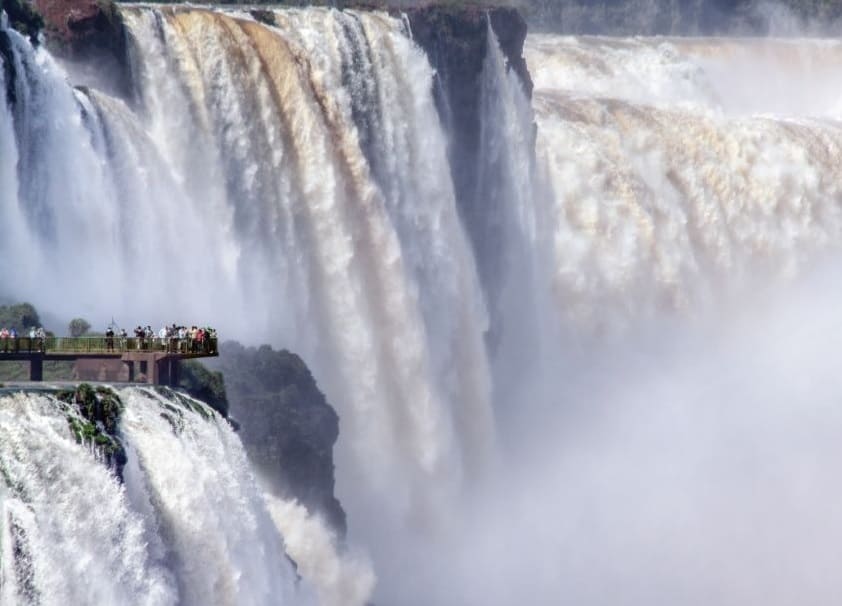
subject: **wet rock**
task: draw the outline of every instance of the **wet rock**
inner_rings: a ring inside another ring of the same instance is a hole
[[[449,158],[457,199],[463,212],[471,213],[474,194],[477,189],[477,174],[481,116],[482,72],[488,41],[488,22],[492,26],[508,64],[519,75],[527,95],[531,96],[532,83],[522,51],[527,32],[526,22],[517,10],[510,8],[486,8],[473,6],[428,6],[406,10],[414,40],[426,53],[436,73],[434,93],[439,114],[449,135]]]
[[[0,9],[6,12],[9,20],[9,24],[20,33],[30,38],[30,41],[34,44],[38,44],[38,37],[45,24],[43,17],[37,11],[28,0],[5,0],[0,3]]]
[[[115,3],[109,0],[34,0],[35,6],[44,18],[47,47],[55,54],[66,60],[79,72],[77,80],[83,84],[92,83],[101,88],[128,99],[131,93],[130,71],[128,67],[127,38],[121,15]]]
[[[318,387],[311,373],[300,357],[287,351],[277,351],[268,346],[246,348],[234,341],[222,344],[219,359],[214,365],[223,372],[231,416],[236,417],[240,436],[251,461],[269,483],[273,492],[285,498],[295,498],[311,511],[321,513],[341,537],[346,528],[345,512],[334,495],[333,447],[339,435],[339,418]]]

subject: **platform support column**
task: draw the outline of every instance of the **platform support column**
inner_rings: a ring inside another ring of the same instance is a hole
[[[43,381],[43,358],[40,356],[33,356],[30,360],[30,381]]]
[[[174,388],[178,386],[180,378],[180,361],[176,358],[170,358],[170,380],[169,385]]]

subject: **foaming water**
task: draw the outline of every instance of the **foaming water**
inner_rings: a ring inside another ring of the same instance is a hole
[[[314,587],[321,606],[365,606],[372,595],[376,579],[371,563],[362,553],[351,553],[338,547],[337,537],[324,520],[293,500],[284,500],[267,495],[269,510],[273,520],[284,537],[287,550],[296,563],[298,572]]]
[[[531,274],[529,302],[538,302],[545,287],[553,304],[536,308],[543,334],[528,341],[540,351],[538,367],[521,374],[504,365],[494,366],[495,396],[506,390],[500,418],[503,450],[492,477],[459,502],[443,532],[409,537],[378,561],[382,599],[410,605],[432,603],[639,605],[658,603],[703,604],[820,604],[838,601],[842,591],[836,575],[840,517],[831,505],[838,497],[834,473],[842,427],[835,404],[842,390],[835,370],[842,332],[839,320],[839,193],[838,188],[839,128],[832,97],[757,98],[750,104],[718,94],[726,75],[747,77],[739,61],[775,68],[776,76],[794,75],[793,56],[820,65],[836,51],[834,42],[771,42],[772,53],[760,43],[729,40],[674,41],[662,56],[664,41],[548,38],[529,39],[527,58],[536,83],[537,162],[532,209],[531,256],[519,258],[518,271]],[[528,318],[513,324],[526,330]]]
[[[553,295],[569,320],[602,330],[628,325],[630,319],[676,309],[686,314],[752,284],[794,277],[822,251],[835,247],[841,228],[836,174],[842,134],[840,130],[838,97],[830,84],[816,88],[798,83],[805,79],[822,83],[840,49],[835,41],[645,40],[580,39],[540,36],[529,41],[527,56],[536,75],[535,105],[538,124],[538,157],[547,184],[554,255]],[[788,96],[765,88],[769,82],[787,82]]]
[[[203,405],[188,398],[131,388],[118,391],[125,406],[119,429],[129,456],[122,485],[89,445],[78,445],[67,422],[75,410],[48,393],[0,393],[0,543],[0,593],[4,604],[43,605],[108,603],[113,604],[162,605],[307,604],[306,592],[297,590],[280,534],[276,531],[248,465],[241,444],[225,421]]]
[[[842,45],[836,39],[786,38],[643,38],[577,37],[537,34],[528,36],[525,54],[538,91],[556,91],[578,96],[610,98],[659,107],[676,107],[735,115],[759,113],[837,117],[842,111],[838,91],[840,78],[835,67],[842,58]]]

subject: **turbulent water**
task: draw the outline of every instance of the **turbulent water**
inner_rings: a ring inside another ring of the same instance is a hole
[[[76,442],[67,420],[78,413],[49,394],[0,393],[0,470],[5,481],[0,486],[0,596],[5,605],[111,604],[168,605],[306,603],[306,594],[296,589],[294,572],[286,557],[283,539],[274,525],[240,443],[227,423],[197,402],[185,398],[175,399],[149,390],[130,388],[118,392],[126,406],[119,429],[129,456],[122,483],[98,458],[94,447]]]
[[[838,69],[842,48],[837,41],[811,40],[623,39],[531,37],[526,54],[536,83],[535,105],[539,127],[538,152],[553,190],[549,210],[553,255],[553,292],[560,309],[573,320],[605,329],[627,324],[628,318],[665,309],[692,310],[761,274],[763,279],[793,276],[820,251],[838,246],[842,222],[838,168],[842,137]]]
[[[811,507],[814,501],[832,502],[836,429],[833,339],[821,339],[842,293],[820,287],[839,273],[815,268],[837,256],[842,225],[838,168],[842,147],[839,42],[820,40],[662,39],[531,36],[525,55],[536,86],[531,104],[491,34],[483,68],[477,195],[496,227],[488,241],[470,243],[450,178],[445,131],[433,99],[433,71],[403,20],[383,14],[310,8],[271,11],[260,21],[235,10],[125,6],[133,91],[118,100],[97,80],[78,88],[51,56],[9,31],[14,59],[0,78],[13,77],[13,95],[0,103],[0,292],[58,315],[124,323],[214,322],[226,338],[282,345],[302,355],[341,417],[336,486],[349,518],[349,543],[370,553],[377,578],[373,601],[386,604],[510,604],[793,603],[832,603],[842,592],[831,574],[839,558],[820,533],[842,527],[831,508]],[[326,530],[293,503],[264,502],[227,427],[186,412],[188,434],[169,431],[156,396],[130,390],[122,428],[130,446],[125,489],[68,436],[65,419],[44,396],[3,398],[0,451],[28,491],[3,494],[3,594],[41,603],[299,603],[276,526],[317,601],[327,604],[364,604],[376,580],[362,557],[336,552]],[[105,520],[84,517],[93,496],[120,514]],[[68,485],[48,483],[59,468]]]

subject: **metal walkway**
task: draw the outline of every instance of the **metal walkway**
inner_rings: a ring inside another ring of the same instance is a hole
[[[128,382],[144,382],[152,384],[177,385],[179,376],[178,363],[183,360],[218,356],[217,338],[207,338],[201,342],[190,339],[166,338],[124,338],[116,337],[47,337],[42,339],[26,337],[0,339],[0,361],[25,361],[30,364],[30,381],[43,381],[43,361],[72,361],[76,363],[77,373],[91,373],[91,362],[102,361],[102,370],[106,366],[105,361],[111,361],[112,366],[119,361],[126,370]],[[79,377],[94,380],[98,377]],[[88,365],[79,363],[88,361]]]

